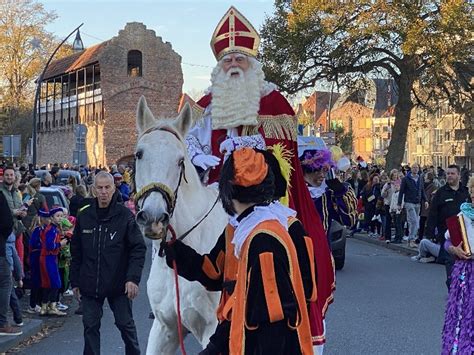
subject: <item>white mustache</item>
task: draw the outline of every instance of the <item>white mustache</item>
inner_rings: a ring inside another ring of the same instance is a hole
[[[240,77],[243,77],[244,75],[244,73],[242,69],[238,68],[231,68],[226,74],[226,79],[228,79],[234,74],[239,74]]]

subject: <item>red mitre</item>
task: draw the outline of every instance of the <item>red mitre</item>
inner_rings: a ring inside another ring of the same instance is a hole
[[[233,53],[241,53],[249,56],[256,57],[260,41],[260,37],[255,29],[251,24],[235,7],[231,6],[222,19],[221,19],[214,32],[211,41],[211,47],[215,56],[218,61],[223,58],[226,54]]]

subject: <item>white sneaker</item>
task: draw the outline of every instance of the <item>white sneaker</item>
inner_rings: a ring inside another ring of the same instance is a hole
[[[32,314],[36,314],[40,312],[41,311],[41,307],[37,305],[36,304],[35,308],[33,308],[29,306],[26,310],[27,313]]]
[[[61,311],[64,311],[68,309],[69,308],[68,306],[63,304],[60,302],[58,302],[56,306],[57,309]]]
[[[409,239],[409,237],[408,236],[404,236],[403,239],[404,241],[408,241]]]
[[[431,263],[435,261],[435,257],[431,256],[429,257],[420,258],[419,261],[421,263]]]
[[[419,262],[421,258],[419,255],[414,255],[416,256],[412,256],[411,259],[411,260],[415,262]]]
[[[63,296],[66,297],[72,297],[73,295],[73,291],[70,289],[69,289],[63,293]]]

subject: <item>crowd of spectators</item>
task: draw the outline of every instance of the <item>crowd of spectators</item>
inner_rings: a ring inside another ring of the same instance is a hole
[[[50,164],[34,168],[31,164],[12,165],[2,161],[0,168],[0,335],[20,335],[23,322],[22,312],[44,316],[65,316],[68,307],[62,299],[73,295],[69,283],[69,269],[71,254],[69,245],[72,237],[77,213],[95,197],[92,186],[96,173],[106,170],[112,174],[117,188],[116,199],[131,207],[134,203],[130,200],[132,168],[122,165],[118,166],[114,165],[109,168],[85,166],[70,166],[66,164]],[[56,199],[47,199],[45,189],[48,188],[65,197],[65,204],[58,204]],[[22,309],[20,300],[25,294],[29,296],[29,307]],[[12,310],[13,322],[7,321],[8,307]],[[79,308],[75,313],[82,313]]]

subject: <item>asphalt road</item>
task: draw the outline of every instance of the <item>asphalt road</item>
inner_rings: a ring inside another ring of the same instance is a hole
[[[439,354],[444,307],[447,292],[444,283],[444,268],[433,264],[425,265],[412,262],[408,257],[378,246],[352,239],[348,240],[346,266],[343,270],[337,273],[337,289],[334,303],[329,309],[327,319],[327,343],[324,354]],[[70,316],[62,327],[40,342],[20,351],[21,354],[49,355],[53,353],[62,354],[82,354],[82,324],[79,316]],[[113,323],[113,315],[106,304],[101,332],[102,346],[102,354],[107,355],[124,354],[123,344],[118,331]],[[152,323],[148,318],[149,308],[146,296],[146,282],[141,284],[141,294],[134,303],[134,313],[141,347],[145,351],[148,333]],[[193,338],[188,336],[186,340],[187,354],[195,354],[199,352],[199,346]],[[147,264],[146,275],[149,268],[149,259]]]

